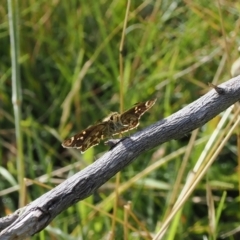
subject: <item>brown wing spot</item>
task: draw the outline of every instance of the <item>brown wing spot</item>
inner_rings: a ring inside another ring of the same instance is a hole
[[[95,137],[97,137],[101,136],[101,132],[96,132],[95,135]]]
[[[81,147],[81,152],[83,153],[84,152],[89,148],[99,144],[100,140],[99,139],[95,139],[92,141],[88,141],[84,143]]]

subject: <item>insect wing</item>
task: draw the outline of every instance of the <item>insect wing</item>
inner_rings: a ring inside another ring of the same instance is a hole
[[[121,130],[115,132],[114,135],[117,134],[125,132],[135,128],[139,125],[139,121],[142,115],[147,111],[155,104],[156,100],[155,98],[154,100],[150,100],[142,103],[136,103],[134,107],[122,113],[120,118],[123,125],[127,126],[122,128],[121,129]]]
[[[106,137],[107,135],[108,123],[106,122],[104,122],[99,124],[91,126],[79,133],[70,138],[65,140],[62,144],[63,147],[68,148],[76,148],[81,150],[81,152],[84,152],[89,148],[99,144],[100,140]]]

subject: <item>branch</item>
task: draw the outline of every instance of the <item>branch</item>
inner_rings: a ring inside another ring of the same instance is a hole
[[[15,214],[13,220],[9,222],[8,227],[5,221],[8,217],[0,219],[0,229],[5,228],[0,234],[1,240],[19,239],[23,239],[35,234],[45,228],[56,216],[69,207],[77,202],[86,198],[93,193],[103,184],[118,172],[131,163],[142,153],[172,139],[179,139],[197,128],[202,126],[221,112],[239,100],[240,100],[240,75],[218,86],[222,90],[217,92],[214,88],[206,94],[187,106],[170,116],[129,137],[122,140],[114,147],[95,162],[40,197],[26,206],[20,214]]]

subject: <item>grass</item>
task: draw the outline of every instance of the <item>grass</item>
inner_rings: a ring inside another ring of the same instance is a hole
[[[235,1],[216,2],[210,1],[132,1],[126,27],[123,52],[123,70],[119,70],[119,49],[127,6],[126,1],[53,1],[32,1],[19,3],[19,60],[21,83],[17,88],[22,92],[21,118],[17,118],[13,110],[12,97],[14,85],[11,81],[11,74],[16,71],[11,62],[18,59],[9,56],[10,42],[10,32],[7,5],[1,8],[0,36],[2,45],[0,71],[0,175],[1,217],[15,211],[18,207],[35,199],[47,191],[46,186],[31,184],[26,191],[17,189],[23,177],[44,181],[47,187],[53,187],[95,160],[108,149],[102,144],[90,149],[83,155],[76,151],[69,151],[61,147],[61,141],[67,137],[103,118],[111,111],[119,111],[121,101],[124,109],[130,108],[134,103],[158,97],[157,104],[141,119],[140,129],[170,115],[196,99],[209,90],[208,81],[217,84],[230,78],[231,65],[238,57],[239,2]],[[239,226],[239,190],[240,186],[239,157],[239,131],[237,127],[237,105],[183,139],[170,141],[146,153],[121,172],[120,182],[117,188],[119,196],[116,200],[116,178],[103,185],[95,194],[71,207],[58,216],[47,228],[31,239],[102,239],[115,233],[115,239],[149,239],[151,234],[155,236],[163,234],[165,223],[171,222],[162,239],[217,239],[225,233],[232,233],[226,239],[232,239],[239,234],[230,232]],[[19,144],[22,146],[24,168],[18,167],[19,151]],[[16,139],[18,125],[23,134],[20,143]],[[178,213],[171,210],[176,203],[178,198],[180,203]],[[120,93],[120,76],[123,76],[122,87],[123,97]],[[116,226],[111,225],[115,215]]]

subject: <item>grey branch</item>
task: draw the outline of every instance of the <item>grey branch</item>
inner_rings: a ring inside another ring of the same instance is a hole
[[[134,161],[138,156],[144,152],[172,139],[179,139],[197,128],[202,126],[221,112],[239,100],[240,100],[240,75],[218,86],[222,91],[218,92],[213,88],[206,94],[182,109],[168,117],[159,121],[154,124],[135,134],[122,140],[115,146],[95,162],[71,177],[50,191],[46,193],[31,203],[24,207],[23,211],[19,212],[7,217],[0,219],[0,229],[3,229],[0,235],[0,240],[23,239],[35,234],[43,229],[60,213],[75,203],[84,199],[95,192],[98,188],[126,166]],[[157,105],[162,103],[158,102],[154,107],[157,112]]]

